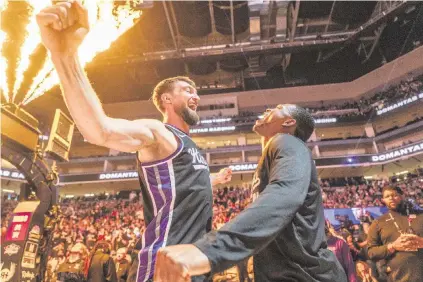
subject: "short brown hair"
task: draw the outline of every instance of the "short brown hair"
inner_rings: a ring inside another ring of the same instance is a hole
[[[153,91],[152,98],[154,104],[159,111],[163,113],[164,109],[164,108],[161,101],[161,95],[166,92],[172,90],[174,82],[182,81],[187,83],[193,87],[196,88],[195,82],[190,79],[190,78],[183,76],[176,76],[178,77],[173,77],[165,79],[158,83],[155,87]]]

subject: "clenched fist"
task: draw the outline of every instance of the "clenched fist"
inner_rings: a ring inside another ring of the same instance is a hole
[[[89,30],[88,11],[77,1],[64,1],[48,7],[40,11],[36,17],[41,33],[41,38],[44,45],[52,54],[69,55],[76,53],[78,48],[87,34]]]
[[[215,176],[215,183],[220,184],[225,184],[231,181],[232,177],[232,169],[228,167],[221,169]]]
[[[211,266],[207,256],[201,252],[198,248],[191,244],[187,244],[183,245],[175,245],[162,248],[158,251],[156,261],[154,275],[154,282],[187,282],[191,281],[191,277],[194,276],[204,274],[210,272]]]

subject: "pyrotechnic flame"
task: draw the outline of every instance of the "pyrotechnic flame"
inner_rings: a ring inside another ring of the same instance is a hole
[[[8,0],[0,0],[0,13],[6,9],[7,8]]]
[[[1,93],[4,97],[6,101],[9,101],[9,95],[8,91],[6,74],[7,66],[7,62],[2,50],[3,50],[3,45],[6,39],[6,33],[4,33],[1,29],[0,31],[0,91]],[[0,0],[0,15],[7,8],[7,4],[6,0]]]
[[[2,47],[6,37],[6,34],[2,31],[0,29],[0,54],[1,52],[0,61],[0,91],[4,97],[6,101],[9,101],[9,96],[6,77],[7,63],[6,58],[3,56]]]
[[[16,69],[16,79],[14,84],[12,101],[14,101],[20,86],[24,78],[24,71],[28,68],[30,61],[30,56],[34,51],[38,45],[41,41],[38,25],[37,26],[35,15],[44,8],[51,4],[51,0],[30,0],[29,3],[32,6],[32,10],[30,16],[30,20],[28,24],[25,29],[26,35],[25,40],[21,47],[20,54],[20,61]]]
[[[101,0],[91,1],[86,1],[85,5],[89,12],[90,27],[90,31],[79,49],[79,54],[81,65],[84,66],[89,62],[99,53],[109,48],[112,42],[131,27],[136,19],[140,17],[141,11],[132,10],[130,6],[130,1],[127,1],[125,6],[119,6],[113,16],[113,2]],[[55,70],[53,71],[53,65],[50,58],[47,58],[45,63],[42,69],[36,77],[23,103],[27,104],[43,94],[54,86],[59,83],[59,79]]]
[[[0,12],[4,10],[5,9],[7,5],[7,1],[5,0],[0,0]]]

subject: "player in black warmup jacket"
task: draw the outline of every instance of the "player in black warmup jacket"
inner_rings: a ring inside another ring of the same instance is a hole
[[[211,232],[193,244],[166,247],[159,251],[156,265],[155,282],[171,282],[188,281],[192,275],[220,272],[249,257],[254,255],[254,269],[255,281],[264,282],[270,281],[333,282],[347,282],[345,273],[335,256],[327,247],[321,190],[319,186],[316,169],[310,152],[305,143],[314,130],[314,121],[310,114],[302,108],[294,105],[280,105],[275,108],[267,111],[263,119],[256,122],[253,130],[263,137],[263,152],[253,182],[254,202],[236,217],[216,232]]]

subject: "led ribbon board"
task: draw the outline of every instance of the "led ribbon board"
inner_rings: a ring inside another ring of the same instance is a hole
[[[423,99],[423,93],[419,93],[421,94],[416,95],[393,104],[377,111],[377,115],[381,115],[388,112],[415,102],[420,99]]]

